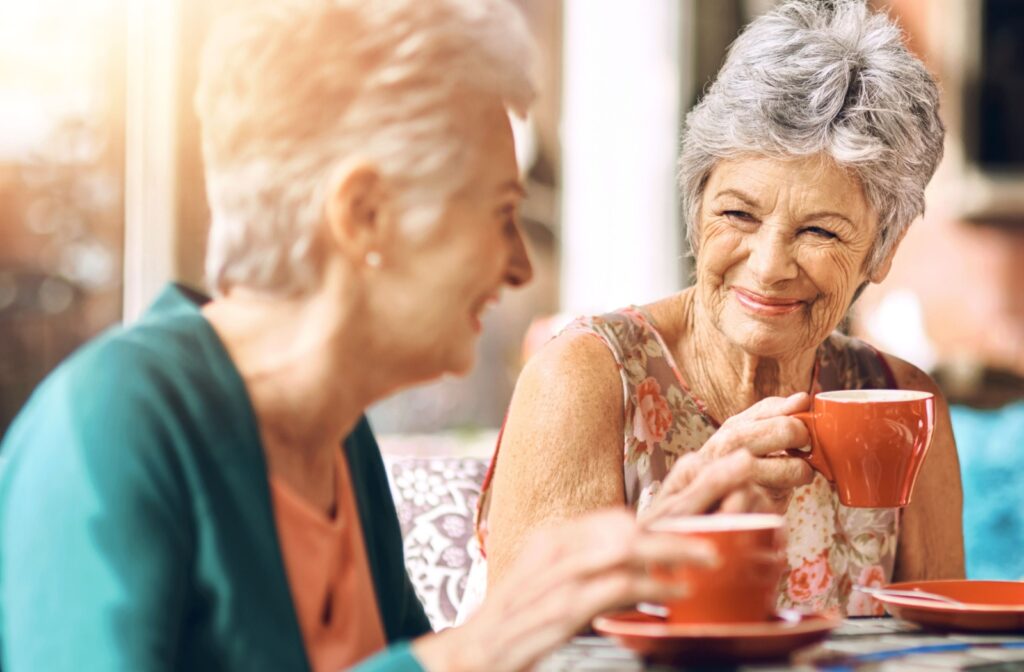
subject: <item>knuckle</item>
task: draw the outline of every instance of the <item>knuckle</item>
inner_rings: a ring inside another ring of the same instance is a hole
[[[743,433],[740,427],[734,426],[723,432],[720,432],[721,436],[719,443],[720,449],[719,455],[722,455],[733,452],[742,447],[745,443]]]
[[[731,458],[732,462],[732,466],[739,475],[748,475],[752,474],[758,462],[750,451],[746,450],[741,450],[735,452]]]

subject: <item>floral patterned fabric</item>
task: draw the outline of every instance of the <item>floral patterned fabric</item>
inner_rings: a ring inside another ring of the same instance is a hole
[[[435,631],[451,626],[461,602],[476,545],[471,542],[473,535],[473,515],[486,466],[485,460],[471,457],[427,458],[385,456],[390,483],[402,532],[406,568],[418,596]]]
[[[633,306],[623,311],[575,320],[565,331],[595,334],[609,347],[617,363],[622,381],[624,404],[623,464],[627,504],[639,512],[647,507],[678,456],[698,450],[717,430],[717,425],[706,413],[701,400],[691,392],[649,315],[641,309]],[[838,612],[849,615],[882,615],[881,604],[851,589],[854,584],[881,586],[892,578],[898,528],[898,509],[857,509],[844,507],[826,479],[818,473],[810,484],[796,489],[786,514],[788,533],[788,566],[782,580],[778,607],[814,612]],[[834,333],[818,348],[814,391],[895,387],[895,381],[880,354],[864,342]],[[479,543],[485,542],[489,477],[485,482],[477,514]],[[483,595],[482,587],[471,585],[487,573],[474,566],[467,593]]]

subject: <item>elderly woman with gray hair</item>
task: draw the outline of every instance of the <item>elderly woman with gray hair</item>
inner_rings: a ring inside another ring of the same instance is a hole
[[[716,456],[745,450],[757,457],[756,476],[788,519],[789,548],[780,606],[862,615],[881,612],[878,604],[851,589],[854,585],[964,575],[959,470],[947,407],[933,381],[916,367],[835,331],[864,286],[883,281],[911,221],[923,212],[925,188],[941,159],[944,129],[938,114],[938,91],[932,76],[906,48],[899,27],[858,0],[797,1],[788,1],[755,21],[736,39],[714,84],[687,118],[679,174],[689,238],[695,260],[695,285],[649,305],[576,321],[531,360],[519,380],[479,511],[478,532],[487,559],[474,566],[470,588],[480,594],[485,574],[499,586],[516,557],[525,531],[542,522],[625,501],[643,519],[669,508],[679,471],[672,466],[683,455]],[[911,504],[906,510],[845,508],[824,477],[784,451],[809,445],[807,428],[790,414],[805,410],[815,391],[895,387],[933,392],[939,401],[936,431]]]
[[[503,0],[277,0],[251,4],[223,20],[206,45],[197,98],[212,219],[207,266],[213,300],[179,286],[168,287],[138,324],[113,330],[86,346],[45,381],[3,440],[0,467],[0,666],[7,672],[27,670],[336,670],[360,664],[367,670],[515,670],[527,668],[603,610],[677,591],[646,575],[648,563],[703,564],[714,561],[710,548],[646,530],[620,506],[538,534],[473,619],[461,627],[433,635],[404,569],[398,523],[377,445],[362,412],[370,403],[402,387],[471,367],[482,313],[505,285],[521,285],[532,275],[515,214],[522,194],[506,108],[524,111],[535,91],[525,68],[531,47],[521,16]],[[676,504],[697,512],[722,499],[741,509],[760,506],[751,457],[736,455],[692,473]]]

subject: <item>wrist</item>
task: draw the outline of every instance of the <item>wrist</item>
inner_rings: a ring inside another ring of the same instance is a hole
[[[412,643],[412,652],[426,672],[477,672],[488,668],[480,658],[481,653],[476,642],[472,641],[465,630],[465,626],[455,628],[451,628],[419,638]]]

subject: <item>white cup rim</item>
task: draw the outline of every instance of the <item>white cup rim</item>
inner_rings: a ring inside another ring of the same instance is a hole
[[[678,533],[751,531],[781,528],[785,523],[785,519],[780,515],[774,514],[752,513],[739,513],[735,514],[715,514],[683,516],[659,520],[652,524],[649,529],[656,532],[671,532]]]
[[[888,389],[866,389],[862,390],[838,390],[818,393],[814,397],[833,402],[844,403],[856,403],[875,402],[894,403],[915,402],[935,397],[931,392],[912,390]]]

